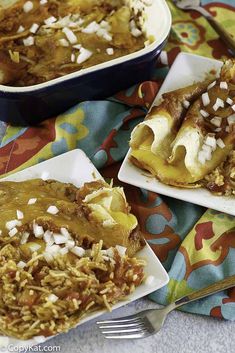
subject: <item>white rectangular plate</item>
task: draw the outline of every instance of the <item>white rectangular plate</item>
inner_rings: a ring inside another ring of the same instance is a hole
[[[73,183],[75,186],[80,187],[86,182],[102,179],[102,177],[82,150],[77,149],[58,156],[51,159],[2,179],[0,181],[21,181],[36,178],[41,178],[42,175],[47,175],[47,178],[54,179],[63,182]],[[162,287],[168,283],[169,278],[167,273],[156,256],[147,244],[143,249],[136,254],[136,257],[142,258],[146,260],[147,264],[145,271],[146,276],[153,276],[154,278],[151,284],[142,283],[125,301],[120,302],[113,306],[113,309],[118,308],[142,297]],[[7,345],[12,344],[19,347],[33,345],[44,342],[50,338],[41,337],[25,341],[12,338],[9,338]],[[83,323],[99,316],[107,311],[103,310],[92,313],[80,322],[79,325]],[[0,352],[1,350],[1,344],[5,342],[4,338],[0,335]]]
[[[157,193],[203,206],[233,215],[235,215],[235,197],[215,196],[207,190],[202,188],[198,189],[185,189],[169,186],[162,183],[146,172],[134,166],[129,160],[130,154],[130,149],[119,171],[118,178],[122,181]],[[156,105],[160,100],[163,93],[177,89],[186,86],[204,79],[206,74],[211,70],[214,70],[218,73],[222,65],[222,62],[216,60],[191,54],[180,53],[177,57],[161,87],[154,101],[153,105]]]

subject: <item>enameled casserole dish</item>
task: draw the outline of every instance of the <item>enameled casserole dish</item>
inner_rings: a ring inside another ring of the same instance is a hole
[[[144,48],[133,53],[110,60],[45,82],[28,86],[18,87],[14,87],[10,85],[0,85],[0,108],[1,120],[14,124],[29,125],[34,125],[45,119],[56,115],[63,112],[68,108],[81,101],[93,99],[102,99],[111,95],[138,82],[149,79],[155,66],[157,57],[166,43],[171,26],[171,14],[166,4],[165,0],[127,0],[126,3],[133,8],[142,8],[143,19],[142,30],[145,34],[147,38],[154,38],[151,43]],[[4,6],[8,6],[17,1],[14,0],[10,1],[0,0],[0,5]]]

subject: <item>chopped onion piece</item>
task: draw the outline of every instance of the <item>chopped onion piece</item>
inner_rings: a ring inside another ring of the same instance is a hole
[[[106,51],[108,55],[113,55],[114,53],[114,49],[112,48],[107,48]]]
[[[212,83],[208,85],[207,90],[208,90],[215,86],[216,82],[217,81],[213,81]]]
[[[80,50],[82,46],[81,44],[77,44],[73,45],[73,48]]]
[[[184,108],[188,109],[190,105],[190,102],[188,100],[184,100],[183,103]]]
[[[10,230],[16,227],[17,226],[21,226],[22,224],[22,222],[16,219],[14,220],[13,220],[6,222],[6,223],[5,225],[8,230]]]
[[[32,252],[34,252],[40,249],[41,247],[41,245],[36,243],[32,243],[34,244],[30,244],[29,247]]]
[[[222,150],[225,146],[225,145],[222,139],[220,138],[218,139],[217,140],[217,144]]]
[[[84,62],[90,58],[92,54],[92,52],[82,47],[80,50],[80,53],[77,58],[77,64],[80,64]]]
[[[17,219],[20,220],[24,218],[24,215],[22,211],[18,210],[16,211],[17,215]]]
[[[55,255],[60,251],[60,247],[59,245],[55,245],[55,244],[51,246],[47,245],[46,248],[46,252],[51,253],[49,254]]]
[[[221,98],[217,98],[215,104],[214,103],[213,108],[216,112],[220,107],[223,108],[224,106],[224,102]]]
[[[108,33],[104,33],[103,38],[108,41],[111,41],[112,40],[112,36]]]
[[[96,33],[99,29],[100,28],[99,24],[95,21],[92,22],[86,27],[82,29],[82,32],[85,33],[89,34]]]
[[[29,30],[30,32],[35,34],[37,31],[39,27],[40,26],[36,23],[34,23],[30,28]]]
[[[17,267],[22,268],[22,269],[25,268],[26,264],[24,261],[20,261],[17,263]]]
[[[142,31],[136,27],[131,29],[131,33],[134,37],[138,37],[142,35]]]
[[[50,294],[47,299],[49,301],[53,303],[54,303],[60,298],[58,297],[54,294]]]
[[[206,92],[202,94],[202,102],[204,106],[206,106],[210,104],[210,101],[209,94]]]
[[[33,223],[33,231],[36,238],[42,238],[42,237],[44,233],[43,227],[38,225],[39,224]]]
[[[208,152],[206,153],[211,153],[212,151],[212,147],[208,145],[204,144],[202,146],[202,150]]]
[[[33,5],[32,1],[26,1],[23,6],[23,9],[25,13],[26,13],[30,12],[33,8],[34,5]]]
[[[69,47],[69,42],[64,38],[60,39],[59,40],[59,44],[64,47]]]
[[[233,101],[229,96],[226,100],[226,102],[230,105],[234,104],[233,103]]]
[[[23,42],[24,46],[30,46],[34,45],[34,37],[30,36],[28,37],[24,39],[23,38]]]
[[[215,116],[215,117],[210,120],[210,121],[214,126],[219,127],[221,126],[222,122],[222,118],[217,116]]]
[[[123,257],[125,254],[127,249],[125,249],[127,248],[119,245],[117,245],[115,246],[120,256]]]
[[[49,1],[47,0],[40,0],[40,4],[43,5],[47,3]]]
[[[62,227],[60,230],[61,234],[66,237],[69,238],[70,237],[70,233],[68,231],[65,227]]]
[[[78,246],[74,246],[74,247],[70,249],[70,253],[71,252],[77,256],[79,257],[83,257],[85,254],[85,249],[82,249],[84,248]]]
[[[66,243],[66,247],[69,249],[73,248],[75,245],[75,241],[73,240],[68,240]]]
[[[21,245],[26,244],[27,241],[29,237],[30,233],[26,232],[25,231],[22,235],[20,242]]]
[[[231,125],[235,123],[235,114],[231,114],[233,115],[230,115],[227,119],[228,124]]]
[[[0,237],[2,234],[2,230],[0,230]]]
[[[201,164],[205,164],[206,160],[205,153],[205,151],[200,151],[198,154],[198,160]]]
[[[214,136],[207,136],[205,142],[206,145],[211,146],[212,150],[215,150],[216,148],[216,140]]]
[[[48,207],[50,208],[47,209],[47,213],[54,215],[56,215],[59,211],[59,210],[56,206],[52,205]]]
[[[227,82],[223,81],[221,82],[220,83],[220,88],[223,89],[228,89],[228,85]]]
[[[235,110],[235,105],[234,103],[231,107],[234,112]]]
[[[230,127],[228,126],[226,126],[225,130],[226,132],[230,132]]]
[[[206,118],[209,116],[209,113],[202,109],[201,108],[200,113],[201,115]]]
[[[221,132],[222,130],[222,128],[220,127],[218,128],[217,128],[213,131],[217,132]]]
[[[9,234],[10,238],[11,237],[15,236],[18,232],[18,229],[15,227],[11,229],[8,234]]]
[[[69,27],[64,27],[62,31],[66,36],[68,40],[71,44],[73,44],[77,43],[77,38],[73,31],[68,28]]]
[[[44,20],[44,23],[48,26],[49,26],[58,20],[53,16],[50,17]]]
[[[43,238],[45,242],[46,242],[48,246],[50,246],[54,244],[54,240],[53,233],[49,230],[48,230],[43,234]]]
[[[59,245],[60,244],[65,244],[68,240],[68,238],[60,234],[53,234],[55,244]]]
[[[76,58],[74,53],[72,53],[71,56],[71,62],[75,62]]]
[[[28,205],[30,205],[35,204],[37,200],[37,198],[31,198],[30,200],[29,198]]]
[[[106,254],[110,257],[112,258],[114,255],[113,249],[112,248],[108,248],[106,251]]]
[[[20,25],[17,31],[17,33],[21,33],[25,31],[25,28],[21,25]]]
[[[62,255],[66,255],[68,253],[69,249],[66,247],[64,247],[60,249],[60,254]]]

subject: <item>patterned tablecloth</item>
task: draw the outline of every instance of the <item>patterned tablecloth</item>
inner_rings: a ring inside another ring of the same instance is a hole
[[[162,60],[157,63],[155,74],[151,82],[144,82],[104,101],[92,101],[80,103],[62,115],[49,119],[37,127],[26,128],[7,126],[0,122],[0,175],[12,173],[75,148],[82,148],[92,161],[102,172],[105,177],[112,178],[118,183],[116,176],[121,162],[127,151],[130,133],[134,126],[143,119],[165,76],[170,66],[180,51],[190,52],[218,59],[224,59],[230,55],[227,49],[218,36],[202,16],[194,11],[183,12],[175,7],[172,2],[168,1],[173,17],[173,24],[168,44],[162,56]],[[152,294],[151,298],[159,303],[165,304],[183,295],[235,273],[235,218],[212,210],[207,210],[189,203],[183,202],[125,185],[125,190],[133,211],[137,216],[145,236],[169,273],[170,277],[170,283],[158,292]],[[218,294],[183,307],[181,310],[235,320],[235,288],[226,292],[222,292]],[[208,10],[222,23],[231,34],[235,34],[235,0],[229,0],[211,1],[205,0],[201,3]]]

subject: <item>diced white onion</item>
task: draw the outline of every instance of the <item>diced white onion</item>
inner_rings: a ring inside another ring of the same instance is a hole
[[[209,113],[202,109],[201,108],[200,113],[201,115],[206,118],[207,117],[209,116]]]
[[[214,136],[207,136],[205,142],[206,145],[211,146],[211,147],[214,151],[216,148],[216,140]]]
[[[10,238],[11,237],[15,236],[18,232],[18,229],[15,227],[11,229],[8,234],[9,234]]]
[[[112,40],[112,36],[108,33],[104,33],[103,36],[104,39],[108,41],[111,41]]]
[[[43,5],[47,3],[49,1],[47,0],[40,0],[40,5]]]
[[[73,48],[80,50],[82,46],[81,44],[77,44],[73,45]]]
[[[223,89],[228,89],[228,85],[227,82],[223,81],[221,82],[220,83],[220,88]]]
[[[217,132],[221,132],[222,130],[222,128],[218,127],[220,128],[217,128],[213,131]]]
[[[56,206],[52,205],[48,207],[50,208],[47,209],[47,213],[54,215],[56,215],[59,211],[59,210]]]
[[[222,150],[225,146],[225,145],[222,139],[220,138],[218,139],[217,140],[217,144]]]
[[[74,53],[72,53],[71,56],[71,62],[75,62],[76,58]]]
[[[120,256],[123,257],[125,254],[127,249],[125,249],[127,248],[119,245],[116,245],[116,248]]]
[[[222,118],[217,116],[215,116],[215,117],[210,120],[210,121],[214,126],[219,127],[221,126],[222,122]]]
[[[43,234],[43,238],[45,242],[46,242],[48,246],[50,246],[54,244],[54,240],[53,233],[49,230],[48,230]]]
[[[205,151],[200,151],[198,154],[198,160],[201,164],[205,164],[206,160],[205,153]]]
[[[40,26],[36,23],[34,23],[30,28],[29,32],[30,30],[30,32],[35,34],[37,31],[39,27]]]
[[[26,13],[30,12],[33,8],[33,4],[32,1],[26,1],[23,6],[23,9],[25,13]]]
[[[66,36],[68,40],[71,44],[73,44],[77,43],[77,38],[73,31],[68,28],[69,27],[64,27],[62,31]]]
[[[223,108],[224,106],[224,102],[221,98],[217,98],[215,104],[214,103],[213,108],[216,112],[220,107]]]
[[[82,32],[85,33],[89,34],[96,33],[99,29],[100,28],[99,24],[95,21],[92,22],[86,27],[82,29]]]
[[[20,242],[21,245],[26,244],[27,241],[29,237],[30,233],[26,232],[25,231],[22,235]]]
[[[213,81],[212,83],[208,85],[207,90],[208,90],[215,86],[216,82],[217,81]]]
[[[0,237],[2,234],[2,230],[0,230]]]
[[[32,243],[34,244],[30,244],[29,247],[32,252],[34,252],[40,249],[41,247],[41,245],[36,243]]]
[[[206,106],[210,104],[210,100],[209,96],[207,92],[206,92],[202,94],[202,102],[204,106]]]
[[[16,219],[6,222],[5,226],[6,226],[7,229],[10,230],[16,227],[17,226],[21,226],[22,224],[22,222]]]
[[[183,103],[184,108],[188,109],[190,105],[190,102],[188,100],[184,100]]]
[[[59,245],[60,244],[65,244],[68,240],[68,238],[60,234],[53,234],[55,244]]]
[[[55,245],[55,244],[51,246],[47,245],[46,248],[46,252],[51,253],[49,254],[55,255],[60,251],[60,247],[59,245]]]
[[[235,110],[235,105],[234,103],[231,107],[234,112]]]
[[[50,17],[44,20],[44,23],[48,26],[49,26],[58,20],[53,16]]]
[[[20,220],[24,218],[24,215],[22,211],[18,210],[16,211],[17,217],[17,219]]]
[[[74,246],[74,247],[70,249],[70,253],[71,252],[77,256],[79,257],[83,257],[85,254],[85,249],[82,249],[84,248],[78,246]]]
[[[233,103],[233,101],[229,96],[226,100],[226,102],[230,105],[234,104]]]
[[[227,119],[228,124],[231,125],[235,123],[235,114],[231,114],[233,115],[230,115]]]
[[[60,39],[59,40],[59,44],[64,47],[69,47],[69,42],[64,38]]]
[[[59,298],[54,294],[50,294],[47,299],[49,301],[53,303],[55,303]]]
[[[19,261],[17,265],[17,267],[22,268],[22,269],[25,268],[26,264],[24,261]]]
[[[66,237],[67,237],[68,240],[70,236],[70,235],[69,231],[64,227],[63,226],[60,230],[61,234]]]
[[[84,62],[90,58],[92,54],[92,52],[82,47],[80,50],[80,53],[77,58],[77,63],[80,64]]]
[[[33,231],[36,238],[41,238],[43,236],[44,232],[43,227],[38,225],[39,224],[33,223]]]
[[[202,150],[208,152],[206,153],[211,153],[212,151],[212,147],[208,145],[204,144],[203,143]]]
[[[226,126],[225,130],[226,132],[230,132],[230,127],[228,126]]]
[[[136,28],[132,28],[131,30],[131,34],[135,37],[138,37],[142,35],[142,31],[140,29]]]
[[[62,255],[66,255],[68,253],[69,249],[66,247],[64,247],[60,249],[60,254]]]
[[[113,55],[114,53],[114,49],[112,48],[107,48],[106,51],[108,55]]]
[[[30,200],[29,198],[28,205],[30,205],[35,204],[37,200],[37,198],[31,198]]]
[[[30,46],[34,45],[34,37],[30,36],[28,37],[24,39],[23,38],[23,42],[24,46]]]
[[[73,240],[68,240],[66,243],[66,247],[69,249],[73,248],[75,245],[75,241]]]
[[[20,25],[17,31],[17,33],[21,33],[24,32],[25,28],[21,25]]]

